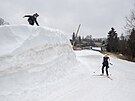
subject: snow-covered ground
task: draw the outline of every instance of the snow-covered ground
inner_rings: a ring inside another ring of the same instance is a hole
[[[110,65],[109,73],[110,73],[112,80],[106,77],[96,76],[101,73],[100,68],[102,65],[102,59],[103,55],[96,51],[89,50],[77,51],[73,51],[68,38],[67,39],[67,35],[62,32],[61,31],[45,27],[34,27],[23,25],[17,26],[6,26],[0,27],[0,46],[1,44],[0,51],[0,101],[121,101],[119,100],[126,101],[135,101],[134,94],[135,96],[135,63],[130,62],[116,58],[117,57],[110,56],[110,62],[114,65]]]
[[[101,47],[92,47],[92,49],[97,51],[101,51]]]

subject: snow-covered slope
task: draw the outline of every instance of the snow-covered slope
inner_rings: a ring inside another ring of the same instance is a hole
[[[126,61],[110,56],[111,60],[112,66],[110,66],[109,72],[113,81],[104,76],[103,77],[95,76],[101,74],[102,59],[103,55],[96,51],[89,50],[77,51],[73,51],[68,40],[66,35],[61,31],[44,27],[35,27],[22,25],[20,26],[6,26],[0,27],[0,46],[1,44],[0,51],[0,101],[134,101],[135,87],[135,63],[130,62]]]
[[[101,73],[102,59],[103,55],[96,51],[88,50],[84,50],[82,51],[75,51],[76,55],[77,55],[77,59],[83,66],[80,67],[82,68],[78,68],[78,72],[74,73],[69,77],[67,77],[71,79],[64,79],[56,83],[50,84],[52,85],[47,85],[47,100],[45,101],[133,101],[135,100],[134,96],[135,92],[135,63],[130,62],[122,60],[119,59],[112,56],[110,56],[110,60],[113,65],[110,65],[109,72],[111,75],[112,80],[104,76],[97,76]],[[76,73],[76,77],[75,75]]]

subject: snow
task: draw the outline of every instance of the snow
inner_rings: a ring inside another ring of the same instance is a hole
[[[97,51],[101,51],[101,47],[92,47],[92,49]]]
[[[89,50],[73,51],[69,41],[68,36],[61,31],[53,29],[46,27],[36,27],[24,25],[16,25],[14,26],[6,26],[0,27],[0,46],[1,44],[0,51],[0,101],[92,101],[121,101],[119,100],[126,101],[134,101],[135,87],[135,63],[122,60],[110,55],[110,62],[114,65],[110,65],[109,72],[111,76],[110,77],[114,80],[111,80],[104,76],[95,76],[101,74],[102,59],[103,55],[97,51]]]

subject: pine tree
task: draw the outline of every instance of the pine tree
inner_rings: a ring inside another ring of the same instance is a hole
[[[112,52],[117,52],[118,50],[118,39],[117,34],[114,28],[112,27],[110,32],[109,30],[107,41],[107,51]]]
[[[75,32],[73,32],[72,39],[72,41],[75,41]]]
[[[126,55],[127,53],[126,49],[127,51],[127,41],[123,35],[122,33],[119,39],[118,50],[118,51],[123,54]]]
[[[133,28],[130,35],[129,39],[128,43],[129,41],[129,46],[131,53],[132,60],[134,57],[135,59],[135,29]]]

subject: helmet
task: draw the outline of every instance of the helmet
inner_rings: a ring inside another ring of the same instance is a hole
[[[104,56],[106,57],[110,54],[106,54]]]

